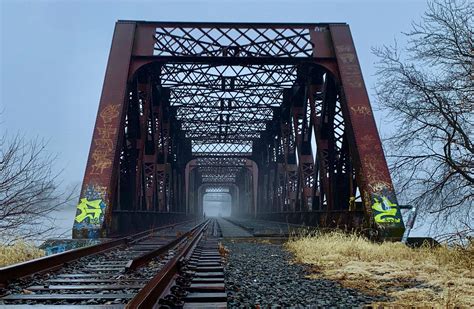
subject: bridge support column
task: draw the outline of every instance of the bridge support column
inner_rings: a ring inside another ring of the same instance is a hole
[[[104,83],[100,100],[98,114],[93,135],[91,149],[88,159],[73,228],[73,238],[92,238],[105,237],[107,228],[111,223],[112,204],[117,190],[119,163],[119,155],[123,130],[124,117],[126,110],[125,101],[127,97],[127,84],[129,69],[134,41],[136,24],[132,23],[118,23],[115,28],[112,44],[108,61]]]
[[[348,25],[330,25],[329,28],[339,69],[340,78],[343,89],[342,97],[346,103],[342,105],[342,110],[346,123],[350,125],[351,129],[348,133],[348,141],[352,150],[352,155],[360,189],[367,214],[371,214],[370,222],[374,223],[382,237],[398,239],[402,237],[404,230],[401,214],[395,194],[388,168],[367,93],[350,31]]]
[[[293,96],[292,117],[292,131],[295,132],[295,142],[297,151],[298,165],[298,201],[297,210],[303,211],[307,211],[313,208],[314,182],[314,162],[310,138],[311,136],[311,112],[307,97],[306,86],[305,84],[301,85],[298,85]]]

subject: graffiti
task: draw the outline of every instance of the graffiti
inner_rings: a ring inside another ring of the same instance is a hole
[[[373,173],[376,173],[378,169],[378,166],[382,163],[380,159],[373,155],[367,155],[364,159],[364,160],[363,164],[366,169],[366,171]]]
[[[361,177],[367,186],[367,190],[364,190],[363,195],[364,204],[366,209],[369,213],[372,212],[374,220],[377,224],[383,224],[390,223],[400,225],[398,224],[403,224],[401,215],[393,189],[393,186],[390,181],[390,176],[383,159],[375,155],[367,155],[362,161],[365,177]]]
[[[100,175],[107,169],[112,167],[112,163],[111,157],[113,150],[114,143],[112,138],[117,132],[117,128],[113,128],[110,122],[112,122],[115,118],[119,116],[119,105],[108,105],[100,112],[100,116],[104,123],[102,127],[98,127],[97,130],[99,137],[94,139],[95,148],[92,154],[92,159],[93,161],[91,174]]]
[[[107,188],[103,186],[93,185],[88,185],[83,191],[79,204],[77,206],[77,211],[75,216],[73,233],[81,236],[78,238],[98,238],[100,233],[98,227],[100,227],[104,221],[107,197]]]
[[[86,198],[82,198],[79,203],[77,207],[77,213],[75,219],[75,221],[79,223],[83,223],[83,221],[87,219],[88,223],[92,225],[99,225],[103,216],[103,211],[105,208],[105,204],[102,199],[93,200],[89,200]]]
[[[373,189],[377,183],[383,183],[386,187],[390,189],[392,187],[390,183],[390,176],[387,169],[385,161],[379,156],[373,154],[365,155],[362,161],[362,167],[364,171],[365,176],[365,180],[372,192],[377,192],[381,190]]]
[[[357,62],[357,58],[354,49],[351,45],[336,45],[336,48],[338,59],[343,65],[341,68],[341,74],[343,77],[343,83],[350,87],[356,88],[360,88],[363,86],[362,77],[359,66]]]
[[[344,73],[343,74],[345,77],[344,82],[349,86],[355,88],[360,88],[363,86],[362,77],[360,70],[357,64],[347,64],[341,69]]]
[[[83,196],[90,200],[102,199],[106,200],[107,196],[107,187],[103,186],[93,185],[88,185],[83,192]]]
[[[104,170],[110,168],[112,165],[112,160],[109,158],[112,151],[111,149],[107,148],[98,148],[100,147],[109,144],[102,143],[101,144],[97,144],[96,143],[97,147],[92,154],[92,160],[93,158],[94,162],[92,165],[92,169],[91,174],[102,174]]]
[[[104,170],[110,168],[112,164],[111,160],[107,159],[102,159],[102,157],[100,161],[96,161],[92,167],[91,175],[92,174],[102,174]]]
[[[84,247],[94,245],[100,243],[100,241],[91,239],[79,239],[75,240],[71,239],[49,239],[42,243],[39,248],[45,250],[45,254],[48,255],[55,254],[70,250]]]
[[[367,134],[361,137],[360,149],[364,151],[365,152],[371,151],[372,152],[377,152],[382,151],[381,143],[380,142],[378,138],[371,134]]]
[[[397,214],[398,208],[398,204],[391,202],[387,196],[381,195],[383,196],[373,197],[374,201],[372,208],[375,212],[374,217],[375,222],[380,223],[399,223],[402,221]]]
[[[111,139],[106,139],[100,138],[95,140],[95,146],[96,144],[97,148],[107,150],[107,152],[109,152],[111,151],[113,146],[112,141]]]
[[[117,104],[112,104],[108,105],[101,111],[100,116],[102,118],[103,122],[107,124],[111,122],[115,118],[119,116],[119,109],[118,111],[119,105]]]
[[[98,130],[100,137],[104,139],[108,139],[112,137],[112,135],[115,135],[117,131],[117,129],[112,127],[110,124],[105,124],[104,127],[100,128],[98,128]]]
[[[99,200],[101,199],[105,201],[107,200],[107,187],[95,185],[88,185],[84,190],[82,196],[88,199],[89,200]]]
[[[343,66],[341,66],[341,74],[343,77],[343,83],[350,87],[356,88],[360,88],[363,86],[362,77],[355,52],[351,45],[337,45],[336,48],[338,59]]]
[[[370,183],[369,186],[373,193],[374,192],[382,192],[380,191],[391,189],[392,186],[387,182],[383,181],[379,181],[379,182]]]
[[[353,112],[354,113],[363,116],[370,116],[372,115],[372,111],[371,110],[368,106],[358,105],[356,106],[352,106],[350,107]]]

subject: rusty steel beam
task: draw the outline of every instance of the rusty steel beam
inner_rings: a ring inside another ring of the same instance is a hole
[[[403,237],[404,227],[400,211],[380,139],[364,82],[350,31],[348,25],[330,25],[329,27],[338,64],[345,102],[343,109],[346,118],[351,127],[349,134],[353,150],[352,154],[354,159],[360,188],[362,192],[364,205],[366,209],[366,213],[370,214],[384,236],[398,238]]]
[[[80,201],[78,205],[73,228],[73,238],[97,238],[106,236],[106,227],[110,223],[113,199],[117,189],[116,185],[119,166],[118,158],[120,149],[120,141],[123,129],[124,101],[126,97],[127,82],[136,26],[134,23],[118,23],[115,29],[104,82],[89,155],[81,191]]]

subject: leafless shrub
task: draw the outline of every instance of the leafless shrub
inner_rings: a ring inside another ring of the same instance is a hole
[[[60,172],[55,173],[52,169],[56,158],[47,154],[45,148],[45,142],[41,140],[28,141],[23,137],[19,135],[10,138],[5,134],[0,140],[0,242],[7,243],[19,239],[39,240],[43,238],[54,229],[54,212],[71,200],[72,193],[63,192],[57,188]]]

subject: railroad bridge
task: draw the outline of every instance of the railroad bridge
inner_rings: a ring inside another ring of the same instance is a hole
[[[118,21],[115,27],[89,155],[73,228],[73,238],[97,238],[129,233],[203,216],[203,198],[206,193],[226,193],[231,195],[232,216],[253,218],[325,227],[370,228],[384,237],[396,239],[402,236],[404,227],[348,24],[339,23],[311,24],[201,23]]]

